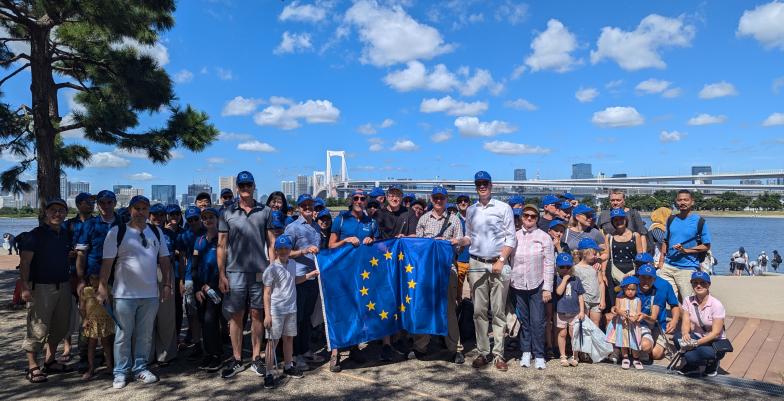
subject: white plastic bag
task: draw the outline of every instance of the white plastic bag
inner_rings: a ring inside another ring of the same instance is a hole
[[[576,351],[588,354],[593,362],[597,363],[608,357],[613,351],[613,346],[606,341],[604,332],[597,327],[590,319],[585,318],[581,321],[574,322],[574,335],[572,339],[572,349]]]

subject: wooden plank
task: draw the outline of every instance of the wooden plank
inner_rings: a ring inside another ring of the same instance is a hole
[[[732,341],[737,337],[740,332],[745,326],[748,320],[747,318],[736,317],[733,322],[732,327],[727,329],[726,332],[727,337]]]
[[[743,349],[732,364],[730,364],[727,370],[732,376],[739,377],[745,377],[746,372],[753,363],[755,363],[759,352],[769,333],[772,326],[773,322],[769,320],[762,320],[757,328],[746,343]]]
[[[735,319],[735,317],[731,316],[726,316],[725,321],[725,332],[730,329]]]
[[[784,322],[774,322],[755,359],[744,376],[745,378],[753,380],[763,380],[775,353],[778,348],[784,334]]]
[[[731,338],[733,344],[734,352],[728,354],[721,362],[721,367],[730,373],[733,362],[742,354],[746,344],[760,325],[760,319],[750,318],[747,322],[743,327],[743,328],[738,335]],[[757,352],[755,348],[754,352]]]
[[[763,378],[763,381],[778,384],[784,384],[784,341],[781,341],[775,354],[773,357]]]

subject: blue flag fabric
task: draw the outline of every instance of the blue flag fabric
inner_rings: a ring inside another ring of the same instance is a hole
[[[344,348],[390,335],[404,329],[410,333],[419,334],[447,335],[447,293],[450,270],[453,258],[453,249],[448,241],[420,238],[402,238],[377,241],[370,245],[346,245],[340,248],[321,251],[318,255],[321,290],[329,349]]]

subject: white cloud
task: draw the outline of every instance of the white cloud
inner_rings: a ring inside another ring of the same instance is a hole
[[[580,103],[585,103],[593,101],[599,94],[598,90],[594,88],[581,88],[575,93],[575,97]]]
[[[88,167],[99,168],[118,168],[127,167],[131,162],[110,152],[99,152],[92,154],[89,162],[85,165]]]
[[[772,89],[773,93],[778,95],[780,91],[780,89],[784,87],[784,77],[775,78],[772,84]]]
[[[465,96],[473,96],[481,90],[486,87],[492,94],[496,95],[503,90],[503,84],[495,82],[490,72],[483,69],[476,69],[475,73],[472,77],[468,78],[460,88],[460,93]]]
[[[319,4],[315,5],[307,4],[300,5],[300,1],[293,1],[284,8],[278,18],[281,21],[317,22],[324,20],[326,17],[327,10]]]
[[[290,105],[287,109],[285,104],[269,106],[254,115],[254,122],[259,125],[266,126],[275,126],[282,129],[289,130],[297,128],[301,125],[299,121],[304,119],[307,123],[313,124],[320,123],[333,123],[337,121],[340,115],[340,110],[335,107],[329,100],[307,100],[307,101]]]
[[[383,129],[388,128],[394,125],[395,123],[395,121],[389,118],[387,118],[382,121],[382,123],[378,126]]]
[[[434,98],[428,99],[423,99],[420,105],[420,112],[427,113],[444,112],[449,115],[458,116],[458,115],[469,116],[475,116],[481,114],[487,110],[488,104],[485,102],[478,101],[469,103],[455,100],[450,96],[446,96],[439,99]]]
[[[240,150],[258,152],[263,152],[267,153],[276,151],[276,149],[272,146],[267,143],[261,142],[257,140],[252,141],[244,142],[237,145],[237,149]]]
[[[763,123],[761,124],[766,127],[781,125],[784,125],[784,113],[782,113],[776,112],[767,117]]]
[[[141,159],[148,159],[149,157],[147,152],[143,150],[130,150],[118,148],[116,147],[112,153],[117,156],[121,157]]]
[[[360,125],[357,129],[358,132],[365,135],[372,135],[377,133],[377,130],[373,127],[372,123],[368,123],[366,124]]]
[[[519,110],[534,111],[538,109],[536,105],[522,98],[517,99],[512,101],[506,101],[504,104],[506,107]]]
[[[667,131],[663,130],[660,134],[659,139],[661,143],[675,142],[680,141],[685,134],[683,134],[677,131]]]
[[[593,114],[592,121],[595,125],[605,128],[616,128],[637,126],[644,123],[644,117],[633,107],[609,107]]]
[[[71,108],[72,112],[70,112],[63,117],[60,123],[61,126],[66,125],[70,125],[75,123],[73,112],[76,111],[83,112],[84,108],[80,105],[73,103],[72,96],[69,100],[69,104]],[[84,139],[84,131],[82,128],[65,131],[60,133],[61,138],[68,139]]]
[[[223,158],[219,157],[210,157],[206,159],[209,164],[222,164],[226,162],[227,161]]]
[[[476,117],[460,116],[454,122],[455,127],[457,128],[461,135],[470,136],[479,136],[488,137],[500,134],[512,133],[518,128],[504,121],[494,120],[490,122],[482,122]]]
[[[655,68],[662,69],[666,67],[666,63],[661,59],[660,50],[669,47],[689,47],[695,35],[695,26],[684,23],[683,16],[676,18],[669,18],[654,14],[650,14],[643,19],[634,31],[627,31],[614,27],[604,27],[597,43],[597,49],[591,52],[591,61],[594,65],[605,58],[613,60],[622,68],[626,70],[637,70],[647,68]]]
[[[639,83],[635,89],[638,91],[649,94],[654,94],[663,92],[669,88],[671,84],[671,82],[663,80],[652,79],[648,79]]]
[[[525,63],[532,71],[547,70],[554,70],[558,72],[565,72],[571,70],[575,66],[581,63],[581,60],[574,58],[570,53],[577,49],[578,45],[576,36],[570,32],[561,22],[555,19],[550,19],[547,24],[547,29],[534,38],[530,46],[533,51],[531,55],[526,58]]]
[[[506,0],[505,2],[498,6],[495,12],[495,19],[498,21],[506,21],[513,25],[516,25],[525,20],[528,14],[528,5],[524,3],[520,3],[510,0]]]
[[[148,45],[142,44],[136,40],[125,36],[118,45],[112,47],[127,47],[135,49],[139,54],[148,56],[154,59],[159,66],[163,67],[169,63],[169,56],[167,47],[158,41],[153,45]]]
[[[520,65],[515,67],[511,75],[511,79],[514,80],[518,79],[519,77],[523,75],[526,70],[526,66],[524,65]]]
[[[220,80],[232,80],[234,77],[232,71],[229,69],[225,69],[221,67],[217,67],[215,71],[217,75]]]
[[[733,84],[724,81],[716,83],[704,85],[703,89],[699,93],[699,97],[702,99],[710,99],[728,96],[734,96],[738,94]]]
[[[283,33],[281,41],[277,48],[273,50],[273,54],[283,54],[301,52],[312,48],[311,37],[309,33],[300,33],[302,34],[295,33],[291,34],[287,31]]]
[[[723,115],[717,115],[715,116],[704,113],[699,115],[688,120],[687,125],[698,126],[724,123],[727,119],[727,117]]]
[[[529,146],[529,145],[503,141],[492,141],[484,143],[483,148],[488,151],[496,154],[507,155],[543,154],[549,154],[552,149],[535,146]]]
[[[777,48],[784,51],[784,3],[777,1],[758,6],[752,10],[745,10],[739,21],[737,33],[738,36],[751,36],[761,43],[767,49]]]
[[[370,144],[369,149],[369,151],[374,152],[378,152],[382,150],[383,150],[383,140],[379,138],[371,138],[367,140]]]
[[[223,116],[243,116],[252,114],[256,110],[258,106],[264,103],[264,99],[249,98],[245,98],[241,96],[237,96],[225,104],[221,114]]]
[[[418,150],[419,148],[413,141],[409,140],[396,140],[391,149],[393,151],[403,151],[407,152],[414,151]]]
[[[446,66],[442,64],[436,65],[432,72],[428,72],[425,66],[420,61],[412,61],[407,63],[407,68],[391,72],[384,77],[384,81],[387,85],[400,92],[406,92],[418,89],[447,92],[459,87],[460,83],[458,79],[453,73],[449,72]]]
[[[172,150],[171,152],[170,150],[171,159],[183,159],[185,158],[184,154],[176,150]]]
[[[136,181],[148,181],[153,179],[155,177],[151,174],[146,172],[142,172],[138,173],[132,174],[128,176],[128,179]]]
[[[453,45],[445,43],[440,33],[433,27],[419,23],[406,13],[400,4],[385,8],[374,1],[362,0],[353,4],[347,11],[345,15],[345,22],[354,26],[358,29],[359,37],[364,44],[360,61],[378,66],[387,66],[422,59],[426,60],[453,50]]]
[[[219,134],[218,139],[222,141],[248,141],[252,139],[252,136],[248,134],[225,132],[221,131]]]
[[[682,92],[681,88],[671,88],[664,91],[661,96],[667,98],[674,98],[679,96]]]
[[[177,83],[188,83],[192,81],[194,77],[194,74],[190,71],[186,69],[183,69],[173,75],[173,80]]]
[[[433,142],[438,143],[444,142],[452,138],[452,134],[450,130],[445,130],[436,133],[431,136],[430,138]]]

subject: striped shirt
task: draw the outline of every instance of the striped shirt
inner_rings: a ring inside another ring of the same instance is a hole
[[[554,248],[551,237],[543,231],[535,227],[529,230],[522,228],[515,233],[517,244],[512,258],[511,287],[520,290],[534,290],[543,284],[543,290],[552,292],[553,288],[554,268]]]
[[[461,238],[463,235],[462,225],[459,218],[456,213],[449,213],[445,210],[441,216],[437,216],[432,210],[424,214],[418,221],[416,228],[416,233],[417,237],[436,237],[442,230],[446,218],[449,218],[446,229],[439,237],[446,239],[450,239]]]

